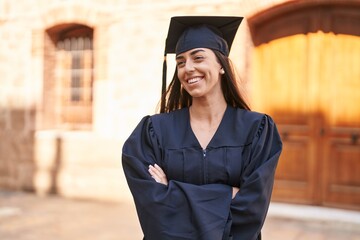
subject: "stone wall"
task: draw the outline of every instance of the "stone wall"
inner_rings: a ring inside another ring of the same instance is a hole
[[[137,0],[90,0],[86,1],[78,0],[69,1],[59,0],[16,0],[0,0],[0,164],[0,188],[35,191],[40,194],[56,193],[68,197],[119,200],[130,197],[121,166],[121,148],[124,141],[139,121],[142,116],[154,113],[159,100],[164,46],[170,17],[176,15],[224,15],[249,16],[286,0],[241,0],[237,1],[225,0],[220,1],[160,0],[153,1]],[[69,131],[65,129],[53,129],[46,125],[43,112],[44,100],[44,78],[46,30],[54,26],[68,23],[84,24],[94,29],[95,75],[94,83],[93,122],[91,130],[85,131]],[[247,23],[245,19],[234,42],[231,56],[235,66],[243,80],[245,90],[251,82],[250,76],[252,44]],[[169,60],[168,75],[170,80],[174,67],[174,60]]]

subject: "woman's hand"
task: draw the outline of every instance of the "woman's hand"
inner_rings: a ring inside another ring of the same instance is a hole
[[[157,182],[166,185],[168,185],[167,177],[166,176],[162,169],[156,164],[153,165],[155,166],[150,165],[148,170],[151,176]]]
[[[232,194],[232,198],[233,200],[240,189],[236,187],[232,187],[232,191],[233,189]]]

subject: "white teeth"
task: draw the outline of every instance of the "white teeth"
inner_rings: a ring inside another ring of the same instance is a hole
[[[188,82],[190,84],[196,83],[197,82],[201,80],[201,78],[200,77],[196,77],[196,78],[189,79]]]

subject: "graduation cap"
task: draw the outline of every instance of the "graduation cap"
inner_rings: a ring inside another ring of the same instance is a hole
[[[219,51],[228,57],[230,49],[238,28],[243,18],[244,17],[222,16],[178,16],[171,18],[169,29],[166,42],[164,57],[163,72],[162,93],[166,92],[166,73],[167,69],[166,64],[166,55],[169,53],[179,54],[195,48],[207,48]]]

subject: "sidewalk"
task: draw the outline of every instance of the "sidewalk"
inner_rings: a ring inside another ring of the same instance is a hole
[[[133,202],[109,203],[80,200],[71,200],[55,196],[41,197],[28,193],[0,191],[0,240],[142,240],[142,234],[138,222]],[[263,240],[360,240],[360,212],[312,207],[273,203],[270,208],[267,220],[263,229]]]
[[[288,204],[272,203],[269,208],[268,217],[263,229],[264,237],[265,240],[335,240],[360,240],[360,212],[331,208]]]

